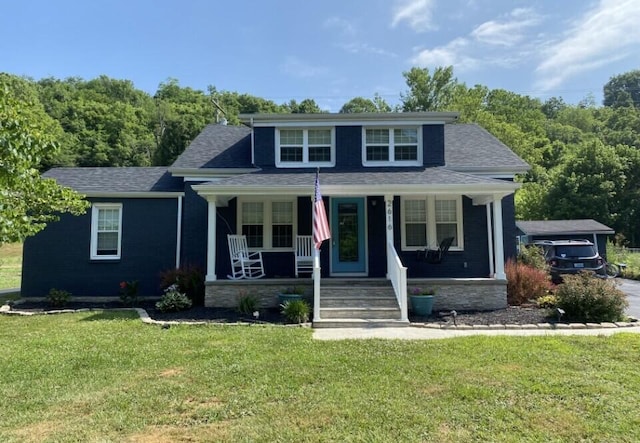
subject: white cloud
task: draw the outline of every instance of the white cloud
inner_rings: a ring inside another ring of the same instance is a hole
[[[391,26],[395,27],[401,22],[406,21],[410,27],[416,31],[420,32],[428,30],[436,29],[436,27],[433,23],[432,18],[432,11],[435,5],[434,0],[397,0],[394,8]]]
[[[639,57],[638,44],[640,40],[640,10],[637,0],[600,0],[599,4],[590,10],[571,26],[564,39],[558,42],[551,44],[543,54],[545,60],[537,66],[536,71],[539,78],[536,86],[546,91],[555,88],[579,73],[591,70],[617,60],[631,56]]]
[[[323,66],[313,65],[293,56],[288,56],[280,66],[281,70],[285,73],[293,77],[304,78],[308,78],[322,76],[328,73],[328,69]]]
[[[372,46],[367,43],[355,43],[351,43],[341,44],[338,46],[350,53],[355,54],[365,53],[368,54],[380,55],[390,57],[397,57],[396,53],[380,48]]]
[[[471,32],[471,36],[482,43],[510,47],[524,40],[525,36],[525,30],[540,23],[540,17],[532,8],[518,8],[510,12],[505,20],[499,21],[493,20],[482,23]]]
[[[333,16],[327,19],[323,24],[324,28],[329,28],[338,29],[342,33],[348,35],[354,35],[357,31],[355,25],[349,21],[340,17]]]
[[[413,57],[410,61],[415,65],[428,67],[445,66],[453,65],[455,72],[460,71],[471,70],[477,67],[481,60],[466,55],[466,50],[469,44],[469,40],[462,38],[457,38],[444,46],[423,50]]]

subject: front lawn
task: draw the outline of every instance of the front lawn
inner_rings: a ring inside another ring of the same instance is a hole
[[[6,244],[0,245],[0,289],[16,288],[20,287],[21,283],[22,257],[22,250],[23,248],[21,243],[15,243],[13,244]]]
[[[310,329],[263,326],[172,326],[168,329],[142,324],[131,312],[94,312],[24,318],[0,316],[0,418],[0,441],[403,441],[640,441],[640,335],[620,334],[609,337],[477,337],[432,341],[314,341]]]

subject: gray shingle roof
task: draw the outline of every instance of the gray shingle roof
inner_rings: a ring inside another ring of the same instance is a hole
[[[87,194],[104,192],[119,193],[146,192],[180,192],[184,190],[183,180],[172,177],[168,172],[166,167],[78,167],[76,168],[55,168],[44,173],[43,177],[55,179],[61,185],[69,187],[80,193]]]
[[[469,185],[492,184],[504,184],[509,182],[452,171],[444,167],[434,167],[430,168],[413,168],[409,170],[405,168],[370,168],[351,171],[335,171],[328,168],[321,170],[320,177],[321,185],[339,186],[360,185],[369,185],[373,186],[386,185]],[[275,186],[314,186],[315,170],[285,170],[269,169],[236,176],[215,182],[213,187],[222,186],[270,187]]]
[[[528,165],[506,146],[484,129],[475,124],[446,124],[445,129],[445,157],[446,165],[453,169],[493,170],[500,169],[513,169],[519,171],[528,169]],[[212,124],[207,126],[192,142],[173,164],[171,169],[210,168],[251,168],[251,143],[250,136],[251,130],[245,127],[216,125]]]
[[[243,126],[231,126],[210,124],[195,138],[187,148],[176,160],[171,167],[180,169],[203,168],[251,168],[251,130]]]
[[[529,165],[519,157],[499,140],[483,128],[475,124],[450,124],[445,126],[445,162],[448,167],[455,169],[495,169],[512,168],[517,170],[528,169]]]
[[[516,221],[516,226],[526,235],[559,235],[582,234],[613,234],[615,230],[592,219],[579,219],[577,220],[554,220],[532,221]]]

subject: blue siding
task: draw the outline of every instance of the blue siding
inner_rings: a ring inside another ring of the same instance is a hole
[[[504,197],[502,201],[503,219],[503,234],[504,256],[505,263],[510,258],[515,258],[517,254],[516,230],[517,230],[515,223],[515,209],[514,194]]]
[[[489,273],[487,229],[486,220],[486,209],[484,205],[474,206],[469,198],[463,197],[463,215],[464,251],[449,251],[442,263],[438,264],[431,264],[417,259],[416,251],[401,251],[400,198],[396,197],[394,201],[394,225],[398,227],[394,232],[394,243],[404,265],[408,268],[407,273],[409,278],[461,278],[488,277]]]
[[[200,183],[190,182],[185,185],[185,193],[183,205],[182,232],[181,264],[197,266],[204,270],[206,270],[207,242],[208,205],[205,199],[199,196],[191,187]]]
[[[344,126],[342,127],[336,127],[336,167],[342,169],[353,169],[362,168],[362,126]]]
[[[120,281],[139,280],[139,296],[160,295],[159,274],[163,271],[175,267],[177,228],[177,199],[115,199],[89,199],[93,202],[122,203],[122,240],[121,259],[116,261],[90,261],[90,250],[91,210],[81,216],[62,215],[60,222],[51,223],[41,232],[25,241],[23,256],[22,296],[45,297],[51,288],[66,290],[77,296],[118,296]]]
[[[435,166],[444,166],[445,162],[445,154],[444,125],[423,125],[423,164],[428,167]]]
[[[367,197],[367,221],[368,225],[367,229],[368,239],[368,265],[370,277],[385,277],[386,273],[386,227],[385,204],[383,196]]]
[[[275,167],[275,127],[259,127],[254,129],[254,159],[255,165],[262,167]]]

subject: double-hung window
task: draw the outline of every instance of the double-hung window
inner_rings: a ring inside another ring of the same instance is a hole
[[[452,197],[438,196],[427,196],[423,198],[408,197],[402,199],[401,211],[402,227],[402,246],[404,250],[414,250],[437,247],[443,239],[450,237],[455,238],[450,249],[455,250],[463,250],[462,198],[457,196]]]
[[[91,260],[100,260],[119,259],[121,255],[122,217],[122,204],[118,203],[95,203],[92,207],[90,254]]]
[[[363,127],[363,148],[362,153],[363,165],[368,166],[418,166],[422,165],[422,141],[421,132],[418,127],[380,128],[371,128]]]
[[[295,230],[296,212],[296,202],[292,200],[239,200],[238,209],[239,231],[246,236],[249,249],[291,249],[293,245],[293,238]]]
[[[299,129],[295,128],[282,128],[276,130],[276,165],[279,167],[334,166],[335,162],[335,154],[334,131],[330,128]]]

